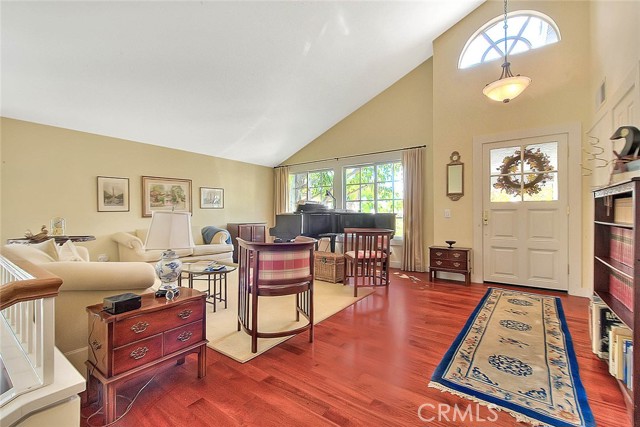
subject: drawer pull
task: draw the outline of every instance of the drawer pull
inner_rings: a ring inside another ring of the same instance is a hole
[[[441,252],[435,252],[436,256],[441,256],[444,254]]]
[[[440,261],[436,261],[437,266],[438,265],[442,265],[442,262]]]
[[[138,360],[142,358],[146,355],[148,351],[148,347],[144,346],[145,347],[139,347],[135,350],[130,353],[130,355],[133,359]]]
[[[132,325],[130,329],[135,333],[137,334],[141,333],[145,331],[149,325],[149,323],[148,322],[140,321],[133,325]]]
[[[452,255],[456,258],[458,258],[462,255],[459,253],[454,253]]]
[[[452,264],[456,267],[460,267],[461,263],[455,262]]]
[[[194,334],[190,331],[185,331],[181,333],[177,338],[179,341],[184,342],[188,341],[192,336]]]
[[[189,309],[185,309],[178,313],[178,317],[179,317],[184,320],[185,319],[187,319],[192,314],[193,310]]]

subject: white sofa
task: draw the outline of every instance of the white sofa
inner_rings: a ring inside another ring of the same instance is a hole
[[[192,226],[192,235],[196,247],[187,249],[175,249],[175,251],[183,262],[209,261],[213,260],[232,263],[233,261],[233,244],[224,243],[229,239],[229,235],[228,231],[222,229],[217,233],[213,237],[210,244],[205,244],[203,238],[200,226]],[[138,229],[133,232],[119,232],[112,235],[112,239],[118,243],[119,261],[125,261],[154,262],[160,260],[163,250],[146,250],[144,244],[148,229]]]
[[[129,292],[137,294],[154,291],[153,287],[159,285],[152,265],[140,262],[90,262],[88,249],[68,242],[61,246],[57,246],[52,238],[42,243],[29,245],[23,244],[9,244],[2,247],[2,254],[9,259],[21,258],[49,271],[63,280],[59,294],[55,300],[55,344],[80,373],[87,375],[84,363],[87,359],[88,316],[86,310],[87,306],[101,303],[105,297]]]

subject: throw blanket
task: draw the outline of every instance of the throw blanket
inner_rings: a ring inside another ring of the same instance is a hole
[[[224,243],[233,244],[229,233],[227,230],[219,228],[212,226],[207,226],[202,228],[201,232],[205,244],[210,244],[213,238],[218,232],[222,232],[226,233],[227,237]]]

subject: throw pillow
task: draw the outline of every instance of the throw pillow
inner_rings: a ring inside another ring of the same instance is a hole
[[[79,254],[75,245],[71,240],[67,240],[58,250],[58,261],[71,261],[84,262],[84,260]]]
[[[52,238],[40,243],[30,244],[30,247],[37,249],[43,252],[51,257],[54,261],[58,259],[58,253],[57,246],[54,239]]]

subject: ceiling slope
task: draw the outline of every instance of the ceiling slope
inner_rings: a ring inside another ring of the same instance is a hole
[[[171,2],[140,1],[106,2],[93,1],[1,2],[1,112],[2,116],[268,166],[276,166],[433,55],[431,41],[480,4],[483,0],[442,1],[312,2],[179,1]]]

